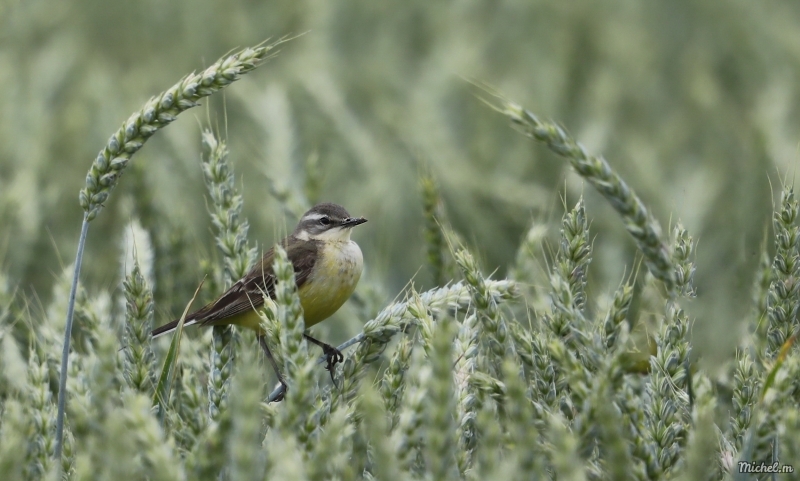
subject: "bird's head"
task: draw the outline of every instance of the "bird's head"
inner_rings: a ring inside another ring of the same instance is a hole
[[[321,203],[313,207],[302,216],[293,234],[297,239],[304,240],[337,241],[344,242],[349,241],[351,228],[364,223],[368,220],[362,217],[354,218],[342,206],[331,203]]]

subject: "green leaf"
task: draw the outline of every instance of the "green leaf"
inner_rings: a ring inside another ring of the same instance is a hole
[[[205,280],[205,277],[198,286],[193,296],[187,305],[178,323],[163,365],[156,387],[153,400],[153,407],[157,407],[159,420],[163,422],[164,411],[168,400],[177,365],[180,343],[185,319]]]

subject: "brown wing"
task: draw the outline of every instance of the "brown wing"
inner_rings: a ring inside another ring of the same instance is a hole
[[[295,242],[287,249],[287,255],[294,268],[296,285],[298,289],[304,285],[310,278],[321,246],[321,242],[315,240]]]
[[[244,277],[235,283],[224,293],[218,298],[202,308],[186,316],[185,322],[196,321],[196,324],[205,325],[215,323],[259,307],[263,304],[263,292],[274,298],[274,290],[275,278],[273,269],[274,257],[274,249],[270,248]],[[309,278],[314,266],[319,241],[298,241],[290,237],[283,240],[282,244],[287,250],[287,254],[294,267],[297,287],[301,287]],[[153,330],[152,336],[167,332],[177,326],[177,320]]]
[[[270,297],[274,297],[274,275],[273,271],[274,251],[271,247],[244,277],[235,283],[217,299],[206,306],[188,316],[186,320],[196,320],[198,324],[206,324],[232,317],[263,305],[263,293],[267,293]]]

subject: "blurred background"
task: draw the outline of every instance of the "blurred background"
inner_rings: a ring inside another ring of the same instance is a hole
[[[419,289],[433,287],[426,267],[419,175],[431,174],[439,184],[447,220],[480,257],[484,271],[503,277],[530,225],[543,225],[556,250],[560,215],[583,194],[594,240],[589,299],[611,294],[637,263],[634,245],[614,211],[557,156],[511,129],[507,121],[479,100],[487,95],[466,80],[482,81],[542,117],[558,121],[592,152],[603,155],[653,211],[665,231],[680,219],[697,241],[697,298],[685,307],[709,333],[737,332],[729,327],[752,315],[750,293],[765,234],[770,233],[771,206],[784,180],[792,182],[796,174],[799,135],[800,3],[793,1],[690,0],[456,1],[208,1],[0,0],[0,267],[24,297],[46,306],[63,267],[73,263],[82,214],[76,198],[92,161],[111,133],[151,96],[160,93],[189,72],[206,67],[228,51],[286,35],[308,33],[281,46],[279,56],[154,136],[141,150],[91,228],[81,280],[89,290],[120,291],[124,232],[138,219],[154,244],[158,325],[181,309],[209,266],[218,261],[200,166],[202,128],[211,127],[227,140],[250,227],[250,239],[262,249],[293,227],[306,202],[334,201],[371,220],[354,234],[366,256],[366,284],[381,305],[393,299],[412,278]]]

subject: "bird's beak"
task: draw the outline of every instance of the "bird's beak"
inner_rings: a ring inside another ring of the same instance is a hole
[[[344,221],[341,225],[341,227],[347,228],[351,228],[353,227],[364,223],[368,221],[366,220],[368,219],[361,217],[357,218],[349,218]]]

